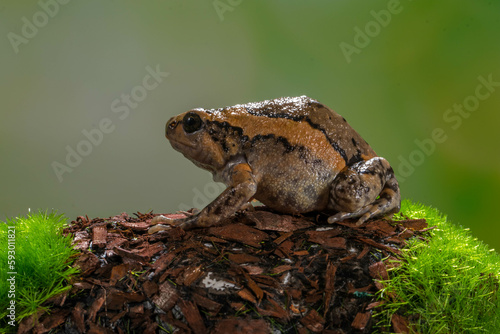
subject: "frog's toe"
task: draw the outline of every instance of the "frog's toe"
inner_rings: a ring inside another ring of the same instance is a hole
[[[186,230],[198,227],[203,225],[198,225],[198,216],[193,216],[185,218],[175,219],[169,218],[162,215],[158,215],[152,219],[150,224],[153,225],[148,231],[149,234],[158,233],[156,232],[162,231],[169,230],[173,228],[180,228]],[[159,224],[163,222],[165,224]]]
[[[151,224],[154,225],[162,223],[171,223],[175,220],[162,215],[157,215],[159,216],[155,216],[151,221]]]
[[[358,227],[362,225],[371,217],[371,215],[368,211],[367,213],[363,214],[358,220],[356,223],[356,227],[357,225]]]
[[[351,218],[354,218],[359,217],[360,213],[358,212],[351,213],[349,212],[339,212],[334,215],[330,216],[327,221],[330,224],[341,221]]]
[[[149,234],[153,234],[162,231],[171,229],[174,225],[177,225],[175,219],[172,219],[162,215],[158,215],[160,216],[155,216],[151,221],[151,225],[154,225],[148,231]],[[161,223],[165,223],[166,224],[161,224]]]
[[[149,228],[148,232],[149,234],[153,234],[158,232],[172,229],[172,226],[160,224],[158,224],[154,226],[150,228]]]
[[[368,212],[370,207],[366,206],[354,212],[339,212],[333,215],[328,218],[328,223],[330,224],[348,219],[352,218],[356,218],[360,217],[356,224],[356,226],[360,226],[361,225],[369,218],[370,218],[370,213]]]
[[[384,213],[376,206],[367,206],[357,211],[352,213],[346,212],[340,212],[333,215],[328,218],[328,223],[330,224],[348,219],[353,218],[359,218],[355,225],[360,226],[364,224],[368,219],[381,216]]]
[[[342,220],[340,216],[341,213],[338,213],[334,215],[329,217],[327,220],[327,221],[329,224],[333,224],[334,223]]]

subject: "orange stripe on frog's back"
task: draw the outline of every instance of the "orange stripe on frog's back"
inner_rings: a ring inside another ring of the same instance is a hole
[[[231,125],[243,129],[243,135],[248,137],[250,141],[254,138],[259,136],[274,135],[276,138],[281,137],[287,140],[289,144],[295,147],[305,147],[311,151],[315,156],[323,161],[327,164],[339,170],[345,166],[345,161],[339,152],[334,149],[324,133],[317,129],[315,129],[307,122],[303,120],[297,121],[285,118],[272,118],[265,116],[257,116],[246,113],[232,113],[226,117],[222,117],[221,121],[226,121]]]

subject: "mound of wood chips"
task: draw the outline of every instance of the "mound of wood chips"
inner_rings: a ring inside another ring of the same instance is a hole
[[[381,280],[388,280],[387,266],[391,266],[408,238],[419,236],[427,227],[425,220],[408,220],[396,222],[385,220],[370,221],[359,227],[353,222],[344,222],[331,225],[326,224],[326,216],[295,217],[273,213],[260,206],[254,211],[241,213],[222,226],[187,231],[177,228],[151,235],[146,233],[155,214],[136,213],[132,218],[125,213],[105,219],[79,216],[64,232],[73,234],[75,246],[81,251],[74,264],[82,270],[68,293],[50,300],[51,311],[24,319],[17,333],[156,333],[235,334],[262,333],[370,333],[373,329],[372,311],[382,303],[376,301],[374,294],[383,287]],[[408,320],[396,313],[392,319],[392,328],[385,329],[399,333],[408,333]],[[184,214],[170,214],[171,218],[184,217]]]

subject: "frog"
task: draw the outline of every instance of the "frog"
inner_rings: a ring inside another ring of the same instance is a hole
[[[212,173],[214,181],[224,183],[227,188],[215,199],[198,213],[184,218],[171,219],[161,215],[153,218],[149,234],[176,227],[186,230],[214,226],[236,214],[252,200],[257,200],[272,210],[283,214],[300,215],[314,212],[325,213],[329,224],[350,220],[356,221],[355,226],[360,226],[368,220],[396,213],[400,210],[401,200],[399,185],[392,167],[386,159],[377,155],[368,143],[347,123],[346,119],[325,105],[307,96],[285,97],[215,109],[195,108],[171,118],[166,124],[165,134],[172,147],[199,167]]]

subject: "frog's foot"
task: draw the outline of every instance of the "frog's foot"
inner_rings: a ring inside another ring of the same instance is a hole
[[[153,234],[158,232],[172,229],[174,227],[179,227],[183,228],[186,219],[172,219],[161,215],[154,217],[151,222],[152,226],[148,231],[149,234]],[[161,224],[161,223],[165,223],[166,224]]]
[[[360,226],[369,219],[372,218],[394,213],[399,211],[401,201],[398,183],[388,162],[384,158],[376,157],[365,162],[361,162],[349,167],[339,175],[331,193],[332,208],[338,210],[338,213],[328,218],[328,222],[332,223],[351,218],[359,218],[356,225]]]
[[[168,225],[158,224],[154,226],[150,228],[149,228],[148,232],[149,234],[153,234],[161,231],[168,230],[172,229],[172,226]]]
[[[359,226],[363,224],[368,218],[369,217],[365,217],[367,212],[369,209],[369,207],[363,207],[363,208],[355,212],[339,212],[329,217],[327,221],[330,224],[348,219],[353,218],[361,217],[356,224],[356,226]]]

